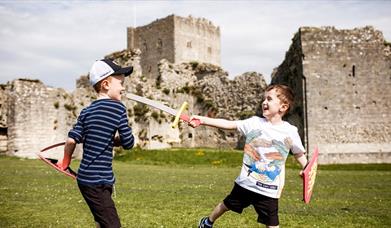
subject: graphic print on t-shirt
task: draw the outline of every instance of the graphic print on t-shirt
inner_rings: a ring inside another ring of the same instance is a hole
[[[272,183],[281,172],[282,167],[283,168],[285,160],[289,153],[292,144],[292,140],[290,138],[286,138],[283,142],[276,140],[267,140],[267,138],[262,132],[262,130],[253,130],[248,133],[246,139],[246,143],[244,149],[244,157],[243,161],[248,170],[248,175],[254,178],[258,181],[265,183]]]

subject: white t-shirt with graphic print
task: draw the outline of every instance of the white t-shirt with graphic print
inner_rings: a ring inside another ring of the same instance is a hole
[[[242,187],[254,192],[273,198],[279,198],[283,189],[285,180],[285,163],[290,150],[295,154],[303,153],[305,150],[303,146],[296,127],[285,121],[277,125],[273,125],[264,118],[255,116],[248,119],[236,121],[238,131],[242,133],[246,139],[246,144],[243,159],[243,163],[241,171],[235,182]]]

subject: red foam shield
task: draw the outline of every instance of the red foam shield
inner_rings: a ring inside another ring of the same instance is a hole
[[[314,186],[317,172],[318,164],[318,148],[316,147],[313,154],[311,159],[305,168],[303,172],[303,199],[306,204],[310,202],[313,191]]]
[[[76,179],[76,176],[78,174],[71,169],[69,167],[65,170],[60,169],[56,164],[57,161],[56,160],[43,157],[40,153],[51,149],[56,147],[65,145],[65,141],[61,143],[55,144],[51,146],[45,148],[40,151],[37,155],[43,162],[61,173],[65,174],[65,175],[70,177],[74,179]]]

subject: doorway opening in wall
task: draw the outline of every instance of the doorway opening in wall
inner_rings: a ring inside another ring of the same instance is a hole
[[[8,128],[0,127],[0,154],[6,153],[8,148],[7,144],[8,140]]]

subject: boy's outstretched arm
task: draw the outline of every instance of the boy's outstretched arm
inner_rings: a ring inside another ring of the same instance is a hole
[[[65,143],[64,150],[64,155],[63,159],[58,162],[57,165],[60,169],[65,170],[69,167],[71,160],[71,158],[76,146],[76,141],[72,138],[68,138]]]
[[[303,172],[303,170],[307,164],[308,162],[304,152],[303,153],[297,154],[294,155],[294,156],[296,160],[301,166],[300,176],[302,176]]]
[[[200,124],[218,128],[222,129],[231,130],[237,129],[237,125],[235,121],[228,120],[224,119],[219,119],[202,116],[201,116],[194,115],[190,117],[190,120],[189,125],[193,127],[198,127]],[[199,120],[199,122],[197,125],[197,121],[195,120]]]

